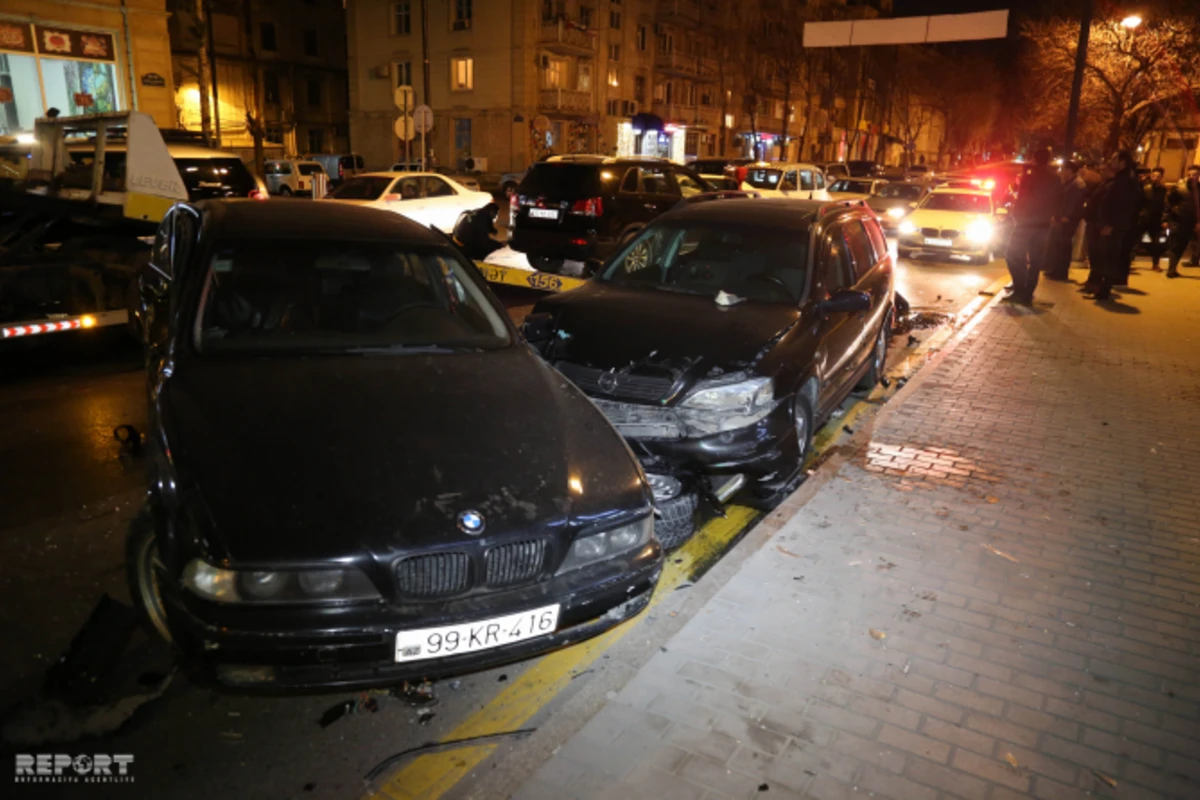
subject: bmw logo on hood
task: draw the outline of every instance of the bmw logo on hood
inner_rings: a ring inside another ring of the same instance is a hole
[[[460,513],[457,518],[458,526],[463,532],[472,535],[477,535],[482,533],[485,527],[485,520],[482,514],[474,510],[468,510]]]

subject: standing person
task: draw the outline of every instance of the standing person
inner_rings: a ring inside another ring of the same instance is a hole
[[[1122,240],[1118,263],[1119,267],[1114,278],[1113,286],[1128,286],[1128,279],[1131,272],[1136,248],[1141,236],[1141,220],[1146,210],[1147,192],[1150,181],[1150,176],[1148,172],[1145,180],[1135,167],[1135,177],[1139,186],[1134,213],[1134,222],[1126,231]]]
[[[1106,182],[1103,195],[1097,209],[1098,219],[1098,248],[1101,264],[1093,264],[1095,280],[1090,287],[1090,292],[1096,300],[1105,300],[1111,297],[1111,288],[1122,279],[1123,271],[1122,257],[1127,236],[1134,225],[1141,196],[1141,187],[1135,172],[1136,164],[1128,151],[1119,151],[1110,161],[1107,170],[1110,176]]]
[[[1174,198],[1173,209],[1174,225],[1171,239],[1167,278],[1179,278],[1178,266],[1184,255],[1190,242],[1194,239],[1200,239],[1200,164],[1188,167],[1187,175],[1182,187],[1173,193]]]
[[[1151,170],[1149,182],[1143,187],[1144,199],[1134,237],[1134,249],[1144,236],[1149,236],[1148,250],[1152,260],[1152,271],[1161,271],[1160,262],[1164,249],[1160,239],[1164,227],[1166,227],[1165,219],[1168,191],[1164,181],[1165,172],[1160,166]]]
[[[1006,258],[1012,280],[1013,290],[1008,300],[1019,305],[1031,305],[1033,296],[1046,253],[1050,228],[1060,190],[1059,180],[1049,168],[1050,153],[1043,149],[1034,152],[1034,166],[1022,176],[1012,211],[1015,226],[1010,237]]]
[[[1080,166],[1076,161],[1064,162],[1058,197],[1051,229],[1046,268],[1046,278],[1061,281],[1068,281],[1072,252],[1073,238],[1082,218],[1087,188],[1080,174]]]

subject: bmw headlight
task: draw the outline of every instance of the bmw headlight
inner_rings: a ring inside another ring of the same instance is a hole
[[[702,381],[678,406],[678,415],[692,435],[706,435],[743,428],[760,421],[776,407],[772,378],[760,377],[747,378],[745,373],[736,373],[716,380]]]
[[[975,220],[968,225],[966,229],[966,235],[969,241],[976,243],[985,243],[990,242],[994,233],[994,229],[991,223],[985,220]]]
[[[653,514],[638,521],[605,531],[576,539],[558,572],[560,574],[576,569],[640,548],[649,542],[653,534]]]
[[[897,206],[895,207],[888,208],[886,212],[888,216],[894,219],[901,219],[907,212],[905,208]]]
[[[903,220],[898,227],[899,232],[906,235],[910,235],[915,233],[917,229],[916,225],[911,220]]]
[[[185,568],[182,578],[184,587],[196,595],[208,600],[225,603],[338,603],[379,599],[380,595],[366,575],[356,569],[320,569],[300,571],[286,570],[231,570],[213,566],[200,559],[193,559]]]

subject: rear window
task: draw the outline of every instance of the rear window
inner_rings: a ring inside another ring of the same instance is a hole
[[[227,195],[245,196],[257,188],[257,184],[239,158],[197,159],[177,158],[175,161],[189,194],[202,193],[218,188]]]
[[[300,164],[298,168],[300,174],[307,176],[316,174],[323,173],[323,168],[318,164]]]
[[[628,168],[607,165],[568,163],[537,163],[531,168],[519,186],[518,193],[525,195],[556,195],[578,197],[594,197],[614,190]]]
[[[748,170],[744,181],[754,188],[759,189],[773,190],[778,188],[782,179],[783,174],[781,170],[775,169],[769,169],[758,168]]]
[[[331,195],[334,199],[351,200],[375,200],[382,196],[392,182],[392,177],[354,177],[343,182]]]

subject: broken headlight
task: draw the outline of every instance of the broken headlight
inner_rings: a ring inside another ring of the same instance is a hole
[[[380,599],[380,595],[366,575],[356,569],[321,569],[296,571],[234,570],[215,567],[200,559],[193,559],[183,571],[183,585],[194,594],[208,600],[225,603],[337,603]]]
[[[560,574],[618,555],[643,546],[649,542],[653,533],[653,514],[640,520],[609,530],[576,539],[558,572]]]
[[[702,381],[678,406],[679,415],[693,435],[708,435],[741,428],[760,422],[775,406],[772,378],[762,377],[746,378],[744,374],[731,376],[715,381]]]

